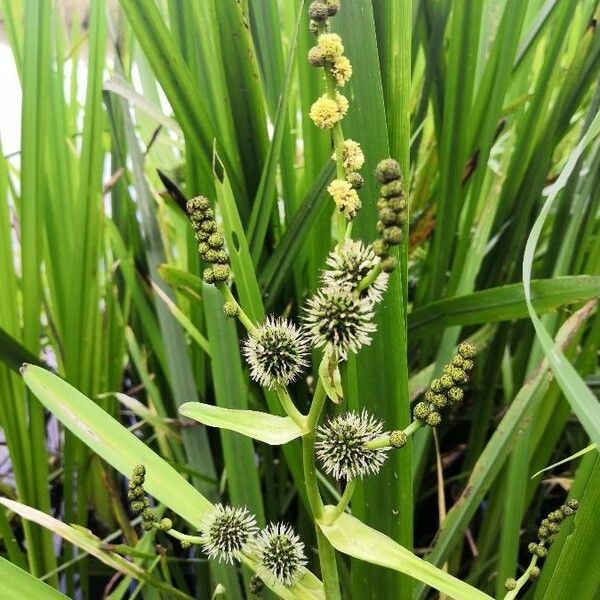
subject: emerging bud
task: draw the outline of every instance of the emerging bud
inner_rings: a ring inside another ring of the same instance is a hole
[[[407,434],[400,430],[395,430],[390,435],[390,445],[395,448],[403,448],[406,444],[408,442],[408,438]]]
[[[337,479],[344,479],[348,481],[368,475],[378,473],[386,459],[389,448],[383,448],[372,450],[365,448],[365,444],[375,439],[383,433],[383,424],[363,409],[362,413],[347,412],[329,421],[317,429],[315,448],[317,457],[322,464],[325,471]]]
[[[504,585],[507,590],[512,590],[516,589],[517,585],[516,579],[512,578],[507,578]]]
[[[263,386],[270,388],[280,385],[285,386],[294,381],[308,364],[308,356],[310,352],[309,342],[304,332],[285,318],[270,316],[257,330],[257,334],[248,336],[243,345],[243,353],[251,369],[251,377]]]
[[[254,545],[262,565],[274,580],[287,587],[293,586],[305,573],[306,560],[303,543],[298,536],[288,524],[283,523],[271,524],[261,531]]]
[[[236,318],[239,314],[239,307],[237,303],[232,301],[224,302],[223,308],[224,314],[228,317],[232,318]]]
[[[229,563],[238,558],[239,554],[246,549],[258,531],[255,518],[246,508],[226,506],[217,503],[214,509],[204,520],[201,526],[202,547],[210,558]]]

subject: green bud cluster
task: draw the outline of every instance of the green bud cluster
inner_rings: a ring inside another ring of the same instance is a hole
[[[424,400],[416,404],[413,411],[414,418],[422,423],[432,427],[437,427],[441,422],[441,416],[440,411],[450,405],[455,406],[461,403],[464,397],[463,386],[469,381],[469,375],[474,365],[473,358],[477,352],[475,346],[469,342],[464,342],[459,345],[456,353],[450,362],[444,366],[440,377],[432,380],[424,395]]]
[[[146,471],[144,465],[138,465],[133,470],[132,476],[129,483],[129,487],[127,495],[130,504],[130,508],[133,513],[141,514],[142,518],[142,526],[144,530],[151,530],[158,521],[158,520],[150,505],[149,499],[146,495],[143,487],[145,480]]]
[[[382,269],[387,272],[393,271],[397,263],[397,259],[389,254],[390,247],[401,244],[403,236],[403,227],[406,220],[406,211],[407,205],[405,197],[400,165],[396,160],[389,158],[381,161],[377,166],[375,174],[381,186],[380,191],[381,196],[377,203],[379,220],[376,226],[381,236],[374,244],[375,251],[382,259]]]
[[[224,237],[219,231],[214,216],[214,212],[207,198],[200,196],[188,200],[187,209],[196,238],[199,243],[198,250],[203,261],[209,265],[203,272],[203,278],[206,283],[214,284],[227,282],[230,276],[229,257],[224,247]]]
[[[336,15],[340,7],[340,0],[314,0],[309,7],[308,12],[310,20],[309,23],[309,29],[313,34],[317,35],[327,24],[329,17]]]
[[[528,549],[531,554],[540,557],[546,556],[548,547],[554,542],[556,536],[559,532],[562,523],[565,518],[574,514],[579,509],[579,502],[574,499],[569,500],[558,509],[549,513],[541,522],[537,532],[539,542],[532,542],[528,545]]]

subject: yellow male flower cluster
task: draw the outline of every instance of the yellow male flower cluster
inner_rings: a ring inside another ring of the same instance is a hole
[[[352,186],[351,183],[343,179],[334,179],[329,185],[327,189],[333,199],[338,210],[344,213],[347,218],[351,220],[355,216],[357,211],[361,208],[361,202],[356,191]]]
[[[346,115],[348,108],[348,101],[346,97],[336,92],[335,98],[331,98],[328,94],[324,94],[314,102],[310,110],[310,117],[317,127],[324,129],[330,129]]]

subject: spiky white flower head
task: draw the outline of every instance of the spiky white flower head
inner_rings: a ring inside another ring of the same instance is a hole
[[[376,331],[376,326],[371,322],[374,315],[371,303],[365,298],[357,298],[347,287],[337,286],[318,290],[307,302],[304,319],[307,325],[313,344],[317,347],[328,345],[334,349],[340,358],[345,359],[349,350],[355,354],[364,345],[370,344],[372,333]]]
[[[280,583],[288,587],[293,586],[305,573],[306,558],[304,551],[304,544],[291,526],[285,523],[271,524],[260,532],[255,543],[255,549],[262,565],[266,570],[268,574]]]
[[[214,509],[203,521],[200,528],[201,534],[201,544],[205,552],[210,558],[229,563],[233,563],[234,559],[237,559],[240,553],[247,548],[258,531],[255,518],[245,507],[234,507],[217,504]]]
[[[349,481],[356,478],[362,478],[367,475],[378,473],[386,459],[388,448],[382,448],[374,450],[365,449],[364,444],[380,436],[383,432],[383,424],[364,409],[361,413],[348,412],[332,419],[317,428],[315,445],[316,455],[326,472],[338,480],[343,479]]]
[[[351,78],[353,71],[350,60],[345,56],[339,56],[333,63],[331,66],[330,71],[335,81],[337,86],[343,87]]]
[[[352,186],[349,182],[343,179],[335,179],[328,185],[327,189],[333,199],[338,210],[344,213],[348,219],[352,219],[361,207],[361,202],[356,190]]]
[[[257,328],[257,333],[248,337],[243,344],[243,353],[250,367],[251,377],[261,385],[270,388],[280,385],[285,386],[294,381],[297,377],[308,364],[307,358],[310,352],[309,341],[304,331],[285,318],[270,316],[262,325]]]
[[[342,114],[339,104],[336,100],[329,98],[328,94],[323,94],[312,104],[310,111],[310,117],[317,127],[324,129],[329,129],[342,119],[345,113]]]
[[[367,274],[380,263],[381,259],[375,253],[371,245],[365,245],[361,241],[348,239],[342,244],[337,246],[328,256],[326,263],[329,268],[322,273],[322,281],[325,287],[331,287],[342,286],[347,287],[354,292]],[[366,298],[373,304],[380,303],[388,284],[389,277],[387,273],[381,272],[371,285],[362,291],[362,297]]]
[[[365,160],[361,145],[357,142],[351,139],[346,139],[343,146],[342,157],[343,165],[346,170],[351,172],[360,170],[364,164]],[[332,160],[336,160],[336,155],[334,151],[332,156]]]

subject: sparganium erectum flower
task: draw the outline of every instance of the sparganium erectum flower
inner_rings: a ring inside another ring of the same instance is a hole
[[[234,507],[217,504],[214,509],[203,521],[200,528],[202,540],[201,544],[208,557],[232,564],[242,551],[246,549],[258,531],[255,518],[245,507]]]
[[[293,530],[290,525],[283,523],[270,524],[260,532],[254,544],[255,550],[262,565],[270,576],[283,585],[290,587],[296,583],[303,575],[305,571],[306,559],[304,551],[304,544]]]
[[[261,385],[270,388],[280,385],[285,386],[294,381],[308,364],[307,358],[310,351],[309,341],[303,330],[284,318],[270,316],[262,325],[257,328],[257,333],[250,335],[243,343],[243,353],[249,365],[252,378]]]
[[[338,286],[321,289],[307,301],[304,318],[313,344],[317,347],[329,345],[337,353],[340,358],[346,358],[348,351],[355,353],[363,346],[370,344],[372,333],[376,331],[376,326],[371,322],[374,315],[371,302],[364,298],[357,298],[347,287]]]
[[[365,444],[380,436],[383,432],[383,424],[363,409],[362,413],[348,412],[332,419],[317,429],[315,447],[316,455],[326,472],[337,479],[343,479],[347,481],[378,473],[386,459],[389,448],[383,448],[372,450],[365,448]]]
[[[375,253],[371,245],[364,245],[361,241],[348,239],[329,254],[326,263],[329,268],[322,273],[322,280],[324,287],[347,286],[352,292],[356,291],[364,277],[382,261]],[[367,298],[373,304],[380,302],[387,287],[389,277],[387,273],[382,272],[377,277],[362,293],[361,297]]]

